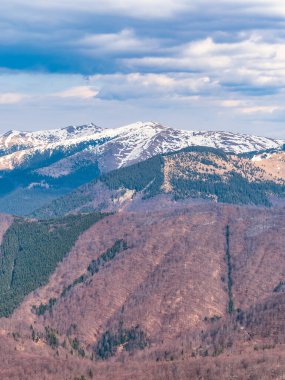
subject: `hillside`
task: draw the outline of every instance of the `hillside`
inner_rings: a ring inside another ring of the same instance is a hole
[[[284,231],[285,221],[285,154],[280,141],[221,133],[176,131],[153,123],[125,126],[118,131],[101,129],[93,125],[32,133],[9,132],[2,140],[2,162],[13,157],[15,167],[2,171],[0,209],[13,210],[15,214],[31,213],[28,218],[0,214],[0,379],[39,380],[136,379],[140,380],[191,379],[281,379],[285,370],[285,337],[284,331],[285,279]]]
[[[259,161],[228,154],[218,149],[201,147],[190,147],[177,152],[159,155],[145,161],[101,175],[98,179],[79,188],[67,195],[54,201],[49,205],[38,210],[33,215],[39,217],[49,217],[74,212],[95,210],[100,211],[114,211],[126,209],[132,210],[145,209],[153,209],[152,198],[159,197],[160,208],[174,202],[187,203],[190,199],[209,200],[225,203],[261,205],[269,206],[271,195],[284,196],[285,192],[285,178],[280,171],[272,172],[270,166],[263,165],[263,160]],[[279,167],[284,167],[284,152],[279,152]]]
[[[2,234],[0,273],[0,317],[9,316],[13,311],[22,301],[27,294],[46,283],[58,264],[70,250],[80,234],[85,230],[104,216],[103,214],[86,214],[88,215],[71,216],[60,219],[45,221],[35,221],[16,218],[8,224],[2,220],[1,224],[4,231]]]
[[[154,122],[144,123],[140,122],[114,129],[103,129],[93,124],[46,131],[28,132],[10,131],[0,137],[0,211],[20,215],[26,215],[38,208],[105,173],[143,161],[157,155],[180,150],[190,146],[202,146],[211,147],[238,154],[273,149],[279,150],[285,142],[268,138],[224,132],[185,131],[166,127]]]
[[[285,154],[284,150],[282,151],[274,151],[270,153],[263,153],[255,155],[254,156],[252,160],[257,167],[259,167],[268,173],[272,176],[280,178],[285,179]]]
[[[205,379],[227,379],[235,375],[245,379],[249,374],[259,379],[266,379],[276,369],[276,380],[285,366],[284,333],[279,333],[284,327],[283,309],[284,295],[281,284],[284,280],[284,229],[285,217],[284,208],[262,209],[209,203],[201,205],[144,213],[125,212],[105,217],[81,234],[71,250],[58,265],[46,284],[29,294],[9,319],[0,319],[1,340],[7,347],[0,370],[18,380],[23,370],[36,380],[40,370],[45,379],[60,379],[63,373],[72,380],[83,375],[88,380],[91,368],[93,377],[101,379],[114,378],[163,379],[167,378],[196,379],[203,375]],[[35,361],[34,373],[22,363],[24,357]],[[10,367],[11,356],[15,365]]]

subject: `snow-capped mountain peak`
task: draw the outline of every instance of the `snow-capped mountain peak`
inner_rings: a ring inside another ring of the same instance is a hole
[[[65,132],[69,135],[77,136],[80,135],[80,136],[84,135],[88,135],[102,132],[103,130],[104,129],[92,123],[89,123],[91,124],[76,126],[70,126],[60,129],[60,131],[64,131]]]
[[[55,143],[63,144],[68,140],[73,140],[78,138],[87,137],[96,134],[100,133],[104,130],[92,123],[91,124],[78,126],[70,126],[63,128],[59,129],[45,130],[41,130],[32,132],[11,130],[7,132],[0,137],[0,149],[6,148],[19,147],[19,146],[24,147],[34,148],[43,145]]]
[[[64,152],[63,158],[49,166],[41,169],[42,174],[54,173],[58,174],[67,172],[67,166],[73,171],[74,166],[80,165],[80,156],[84,157],[84,163],[89,160],[93,162],[98,159],[102,171],[106,171],[131,164],[151,157],[158,154],[178,150],[190,146],[207,146],[221,149],[227,152],[242,153],[272,149],[279,149],[285,141],[268,138],[227,132],[205,131],[196,131],[180,130],[167,127],[155,122],[140,122],[135,123],[112,129],[104,129],[92,123],[79,126],[69,126],[65,128],[32,132],[10,131],[0,137],[0,170],[10,170],[22,165],[35,155],[39,156],[49,152],[50,156],[55,149]]]

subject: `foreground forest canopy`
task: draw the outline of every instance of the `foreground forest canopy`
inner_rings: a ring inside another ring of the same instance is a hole
[[[271,208],[227,205],[211,202],[181,207],[173,205],[171,209],[140,212],[121,212],[110,214],[82,214],[47,220],[12,218],[2,217],[1,269],[1,309],[0,328],[0,354],[3,359],[0,368],[2,378],[38,380],[40,374],[46,380],[107,379],[125,380],[131,378],[161,380],[168,378],[217,380],[234,378],[247,379],[278,379],[285,369],[284,298],[284,230],[285,212],[282,205]]]

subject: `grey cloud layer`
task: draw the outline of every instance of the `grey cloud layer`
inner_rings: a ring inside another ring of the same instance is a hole
[[[143,111],[157,107],[157,115],[173,104],[185,119],[189,118],[190,111],[195,120],[205,120],[205,109],[218,119],[214,124],[232,122],[232,115],[241,123],[249,123],[255,128],[262,118],[263,124],[272,126],[280,123],[276,133],[283,133],[281,123],[284,117],[285,55],[285,3],[279,0],[220,0],[216,2],[209,0],[113,0],[100,1],[88,0],[36,0],[4,0],[0,5],[0,63],[2,70],[0,77],[0,107],[9,107],[20,104],[24,107],[32,107],[39,103],[51,108],[60,100],[66,109],[74,107],[76,101],[82,108],[117,102],[116,108],[120,119],[127,108],[126,102]],[[265,125],[260,133],[266,134]],[[193,107],[197,107],[194,115]]]

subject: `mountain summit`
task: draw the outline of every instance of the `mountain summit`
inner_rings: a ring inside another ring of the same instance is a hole
[[[189,131],[170,128],[155,122],[137,122],[132,124],[112,129],[104,129],[93,124],[77,126],[71,126],[59,129],[31,132],[9,131],[0,137],[0,170],[11,170],[28,163],[32,156],[47,153],[51,155],[53,151],[58,150],[62,151],[64,156],[71,156],[75,153],[91,151],[97,155],[107,155],[110,159],[102,165],[108,169],[113,169],[131,164],[153,156],[159,154],[182,149],[188,146],[203,146],[212,147],[236,154],[264,150],[280,148],[285,141],[268,138],[228,132],[204,131]]]
[[[281,151],[284,141],[268,138],[227,132],[207,131],[190,131],[174,129],[155,122],[137,122],[132,124],[112,129],[99,127],[94,124],[90,124],[78,126],[70,126],[60,129],[31,132],[9,131],[0,138],[0,211],[18,214],[27,214],[76,188],[97,178],[102,174],[139,163],[156,156],[179,151],[186,148],[198,146],[217,149],[234,155],[254,153],[256,165],[263,165],[263,152]],[[280,177],[280,172],[275,172],[276,177]],[[266,164],[274,165],[272,160]]]

